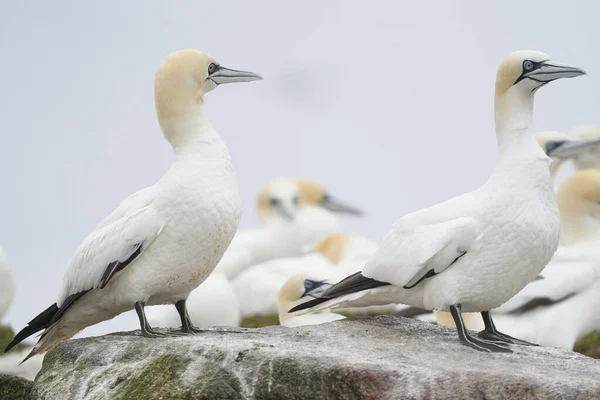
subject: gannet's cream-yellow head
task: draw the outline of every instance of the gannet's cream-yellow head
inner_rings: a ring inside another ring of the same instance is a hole
[[[561,184],[558,189],[557,198],[561,221],[561,244],[567,245],[587,239],[590,234],[595,234],[600,233],[600,170],[591,169],[576,172],[566,178]]]
[[[330,235],[321,240],[314,245],[312,250],[323,255],[333,264],[339,264],[344,257],[344,252],[345,248],[355,237],[354,235],[342,233]]]
[[[302,272],[291,277],[281,286],[278,296],[278,307],[280,320],[286,316],[291,308],[310,300],[318,296],[324,291],[332,285],[326,280],[315,278],[311,274]]]
[[[496,95],[500,96],[512,91],[518,91],[525,94],[531,94],[541,87],[550,82],[558,79],[576,77],[586,73],[580,69],[559,64],[551,60],[547,54],[541,52],[524,50],[511,53],[503,60],[498,69],[496,79]]]
[[[237,82],[244,82],[263,79],[258,75],[250,72],[233,70],[221,66],[219,62],[207,54],[193,49],[176,51],[167,56],[160,65],[155,76],[155,103],[158,117],[161,128],[169,140],[171,134],[180,129],[186,129],[182,125],[189,117],[199,113],[204,94],[212,90],[221,84]]]
[[[257,214],[263,223],[276,219],[292,221],[296,216],[297,211],[303,207],[320,207],[336,213],[345,213],[353,215],[362,215],[361,211],[353,207],[346,205],[330,196],[326,191],[323,185],[313,180],[301,178],[279,178],[268,182],[262,189],[259,194],[257,202]]]
[[[299,199],[300,195],[298,186],[294,179],[281,178],[275,179],[267,183],[262,189],[259,194],[257,204],[257,214],[263,223],[273,220],[280,219],[292,221],[295,217],[300,200]]]
[[[576,77],[586,73],[580,69],[563,65],[551,60],[549,56],[537,51],[518,51],[510,54],[503,60],[497,71],[495,87],[495,115],[496,131],[498,135],[500,152],[502,151],[505,141],[505,133],[512,132],[531,132],[532,127],[533,99],[535,91],[550,82],[558,79]]]
[[[363,211],[348,205],[334,198],[326,191],[325,187],[318,182],[307,178],[298,178],[296,180],[299,190],[301,206],[308,206],[321,207],[333,212],[351,214],[349,215],[363,216]]]

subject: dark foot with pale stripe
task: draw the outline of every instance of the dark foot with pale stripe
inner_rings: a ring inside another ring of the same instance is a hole
[[[147,320],[144,309],[145,304],[142,302],[135,302],[135,309],[139,319],[141,332],[143,337],[152,338],[160,338],[181,336],[188,335],[181,332],[172,332],[168,331],[164,332],[154,330],[150,325]]]
[[[483,339],[496,342],[501,342],[510,344],[530,346],[539,346],[539,345],[509,336],[500,332],[495,332],[488,330],[484,330],[478,333],[478,336]]]
[[[504,343],[494,340],[490,341],[479,339],[470,335],[463,320],[461,313],[461,307],[459,303],[450,307],[450,311],[456,325],[459,338],[462,343],[476,350],[481,351],[492,352],[513,353]]]
[[[483,339],[497,341],[512,344],[530,346],[537,346],[539,345],[529,342],[515,338],[503,333],[499,332],[495,326],[489,311],[481,312],[481,314],[485,327],[483,331],[479,332],[478,336]]]

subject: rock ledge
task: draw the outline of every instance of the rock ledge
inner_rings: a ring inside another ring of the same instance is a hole
[[[159,339],[144,339],[137,333],[121,333],[98,337],[72,340],[60,344],[47,354],[42,371],[36,378],[30,398],[39,400],[68,399],[187,399],[419,399],[424,398],[447,399],[600,399],[600,362],[572,352],[549,348],[513,347],[515,354],[497,354],[479,353],[460,344],[453,330],[399,317],[378,317],[345,320],[323,325],[290,329],[278,326],[249,330],[244,333],[223,333],[209,332],[195,336]]]

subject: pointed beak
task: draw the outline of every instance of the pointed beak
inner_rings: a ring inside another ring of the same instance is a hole
[[[250,72],[246,71],[242,71],[230,69],[220,66],[219,66],[213,73],[208,76],[215,84],[219,85],[228,83],[241,82],[246,82],[264,79],[260,75]]]
[[[551,60],[542,62],[539,67],[524,75],[523,78],[528,78],[540,82],[550,82],[558,79],[567,78],[571,78],[587,74],[583,70],[578,68],[560,64]]]
[[[592,139],[586,139],[567,141],[561,142],[557,144],[554,148],[547,150],[548,156],[554,158],[560,158],[564,159],[573,157],[581,153],[595,148],[600,146],[600,138],[596,138]]]
[[[334,198],[328,195],[325,195],[321,202],[320,206],[326,209],[336,213],[343,213],[358,216],[362,216],[364,215],[363,211],[353,207],[345,204]]]
[[[295,214],[282,204],[279,204],[276,208],[276,210],[285,220],[292,221],[295,219]]]

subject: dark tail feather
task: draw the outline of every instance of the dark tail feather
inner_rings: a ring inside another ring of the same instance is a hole
[[[29,322],[27,327],[23,328],[14,338],[12,342],[8,344],[5,350],[5,353],[24,340],[34,334],[49,327],[54,317],[58,312],[59,310],[56,303],[49,307]]]
[[[321,296],[292,308],[289,312],[294,312],[310,308],[327,301],[339,297],[358,292],[383,286],[390,285],[389,283],[379,281],[369,278],[364,277],[360,271],[347,277],[338,283],[332,286],[323,292]]]

